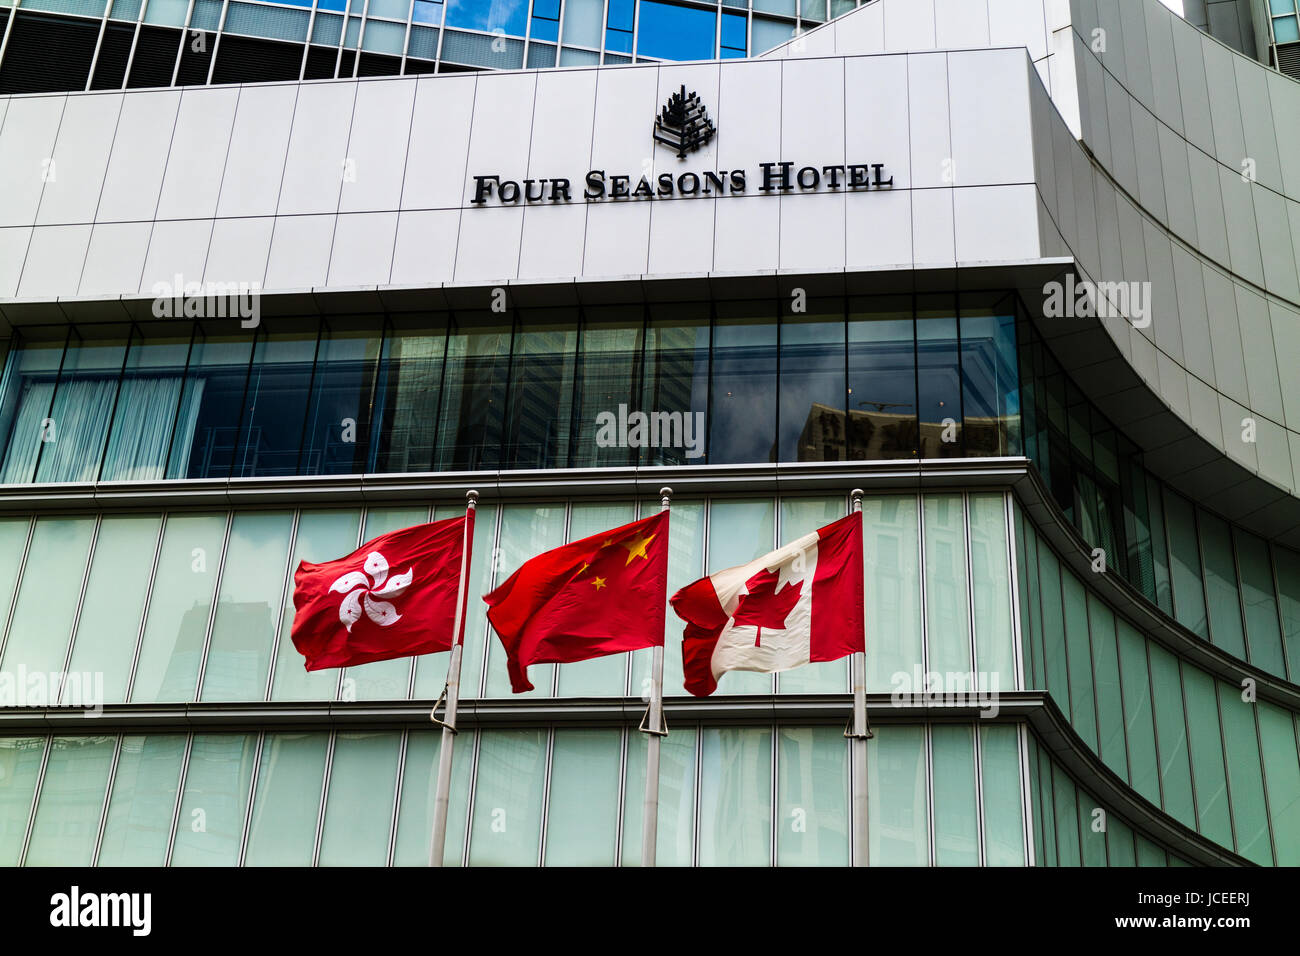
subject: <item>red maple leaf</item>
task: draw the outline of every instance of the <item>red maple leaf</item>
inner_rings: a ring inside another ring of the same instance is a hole
[[[749,624],[757,627],[755,647],[761,646],[761,631],[764,626],[770,629],[784,629],[786,618],[799,600],[803,581],[793,585],[789,583],[778,592],[776,588],[780,576],[774,571],[761,570],[746,582],[747,593],[742,595],[733,618],[735,624]]]

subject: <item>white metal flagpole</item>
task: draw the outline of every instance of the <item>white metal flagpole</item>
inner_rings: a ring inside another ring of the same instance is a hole
[[[867,774],[867,740],[870,736],[867,721],[865,695],[866,672],[864,650],[852,654],[853,712],[852,747],[853,779],[853,862],[855,866],[866,866],[868,862],[868,797]],[[861,514],[862,509],[863,489],[854,489],[851,494],[853,512]],[[865,626],[863,636],[865,648]]]
[[[474,517],[479,494],[478,490],[468,490],[467,505],[456,611],[446,684],[444,694],[446,707],[443,721],[436,718],[437,702],[430,714],[430,721],[441,726],[441,734],[438,773],[434,805],[430,859],[430,867],[442,867],[444,854],[454,739],[457,732],[456,723],[463,644],[463,634],[469,585],[468,580],[473,538]]]
[[[649,705],[647,714],[649,724],[643,723],[641,730],[647,734],[647,759],[643,821],[642,866],[652,867],[656,865],[657,833],[657,821],[659,793],[660,740],[667,733],[663,726],[663,707],[662,688],[664,657],[664,645],[659,643],[652,650],[652,670]],[[660,489],[661,501],[661,511],[669,511],[672,492],[671,488],[665,487]]]

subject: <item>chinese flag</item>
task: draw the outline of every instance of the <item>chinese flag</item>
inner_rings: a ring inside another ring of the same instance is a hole
[[[712,695],[723,672],[737,670],[771,673],[818,661],[832,661],[865,649],[863,542],[861,512],[856,512],[745,565],[720,571],[682,588],[670,600],[676,614],[687,622],[683,638],[685,688],[696,697]]]
[[[305,656],[307,671],[346,666],[448,650],[452,647],[466,516],[418,525],[376,537],[346,557],[319,564],[301,562],[296,570],[293,599],[296,610],[291,636],[296,648]]]
[[[489,605],[488,616],[506,651],[512,688],[516,694],[534,689],[526,674],[529,665],[543,663],[570,663],[663,644],[667,579],[668,512],[663,513],[551,550],[527,561],[505,582],[482,599]]]

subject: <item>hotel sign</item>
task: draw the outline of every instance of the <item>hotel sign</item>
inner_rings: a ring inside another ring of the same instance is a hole
[[[745,193],[751,181],[762,180],[756,191],[761,194],[844,190],[852,192],[893,187],[893,175],[886,178],[884,163],[833,164],[829,165],[810,164],[797,167],[793,161],[760,162],[757,177],[744,169],[693,171],[639,175],[591,169],[582,177],[580,188],[568,178],[503,179],[499,174],[473,175],[474,195],[470,204],[485,205],[492,201],[502,205],[617,200],[648,200]],[[687,93],[684,85],[657,114],[653,129],[653,141],[674,150],[679,160],[710,142],[717,132],[696,92]]]

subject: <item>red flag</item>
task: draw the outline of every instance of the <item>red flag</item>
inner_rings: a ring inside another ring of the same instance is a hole
[[[482,599],[489,605],[488,616],[506,651],[512,688],[516,694],[534,689],[527,676],[527,666],[540,663],[570,663],[663,644],[667,579],[668,512],[662,513],[549,551],[527,561],[505,582]]]
[[[346,557],[319,564],[300,562],[295,574],[294,602],[296,613],[291,634],[295,646],[305,656],[307,671],[348,666],[451,649],[467,517],[457,517],[402,529],[376,537]]]
[[[697,696],[706,696],[714,692],[722,674],[733,669],[773,673],[811,662],[834,660],[865,649],[862,524],[860,513],[854,513],[747,564],[721,571],[682,588],[670,600],[674,610],[687,624],[682,641],[686,690]]]

